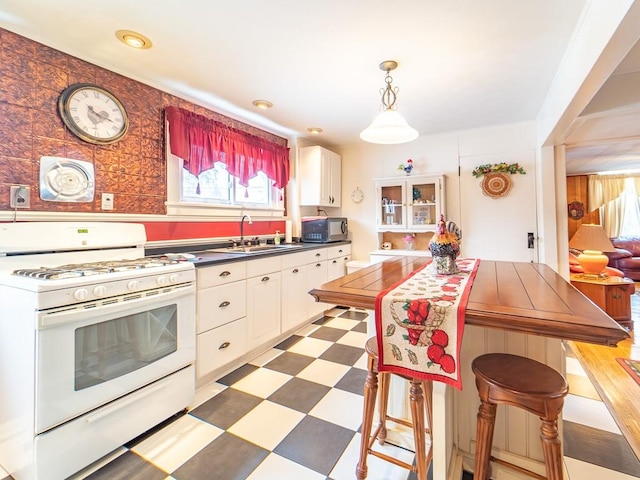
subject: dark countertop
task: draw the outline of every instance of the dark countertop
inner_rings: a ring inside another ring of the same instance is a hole
[[[189,260],[197,267],[254,260],[306,251],[340,245],[351,244],[351,241],[343,241],[327,243],[293,243],[294,247],[270,250],[266,252],[248,254],[228,253],[212,252],[211,249],[217,249],[230,246],[230,242],[175,246],[145,248],[145,256],[161,256],[167,254],[190,254],[196,257]]]

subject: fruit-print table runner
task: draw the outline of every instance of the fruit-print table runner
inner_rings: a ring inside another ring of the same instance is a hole
[[[461,389],[462,385],[458,366],[458,362],[465,320],[464,316],[469,294],[479,263],[479,259],[455,259],[459,273],[448,275],[437,274],[431,263],[412,273],[377,296],[375,304],[376,331],[379,355],[378,368],[380,372],[385,371],[426,380],[440,381]]]

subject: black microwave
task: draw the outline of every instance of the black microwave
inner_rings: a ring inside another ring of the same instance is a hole
[[[301,242],[326,243],[347,240],[348,234],[348,220],[344,217],[302,217],[301,226]]]

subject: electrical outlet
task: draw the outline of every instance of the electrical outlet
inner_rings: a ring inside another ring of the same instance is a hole
[[[30,208],[30,187],[25,185],[12,185],[10,188],[10,208]]]
[[[114,206],[114,194],[112,193],[102,193],[101,206],[102,210],[113,210]]]

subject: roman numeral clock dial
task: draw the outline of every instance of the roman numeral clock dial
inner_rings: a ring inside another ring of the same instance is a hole
[[[123,105],[113,94],[98,86],[84,83],[71,85],[63,91],[58,102],[59,113],[66,126],[77,136],[84,141],[95,144],[110,144],[119,140],[126,134],[128,127],[128,119],[126,111]]]

